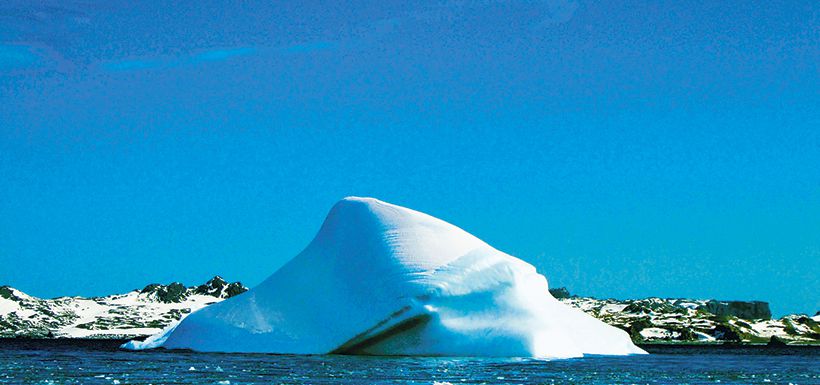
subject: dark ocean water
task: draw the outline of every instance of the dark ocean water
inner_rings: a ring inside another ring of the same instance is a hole
[[[118,342],[103,341],[15,340],[0,339],[0,384],[323,384],[327,383],[364,384],[376,383],[437,384],[765,384],[820,384],[820,347],[792,347],[773,349],[762,347],[716,347],[650,346],[651,355],[623,357],[587,357],[579,359],[548,361],[520,359],[318,356],[300,356],[253,354],[223,354],[164,351],[131,352],[117,349]]]

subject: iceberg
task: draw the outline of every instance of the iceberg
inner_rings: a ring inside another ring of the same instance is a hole
[[[314,239],[304,250],[259,285],[245,293],[199,310],[158,334],[143,341],[130,341],[122,347],[131,349],[166,348],[213,352],[257,352],[291,354],[339,354],[571,358],[587,354],[606,355],[641,354],[645,352],[633,344],[627,333],[560,303],[549,294],[547,280],[532,265],[498,250],[458,227],[426,214],[371,198],[348,197],[334,205]]]

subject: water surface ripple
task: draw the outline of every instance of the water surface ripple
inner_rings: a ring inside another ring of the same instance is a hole
[[[761,347],[647,347],[653,354],[646,356],[612,357],[587,357],[579,359],[548,361],[529,359],[402,357],[310,356],[251,354],[220,354],[162,350],[135,352],[116,349],[116,342],[104,341],[14,340],[0,340],[0,384],[342,384],[619,384],[820,384],[820,347],[791,347],[776,349]]]

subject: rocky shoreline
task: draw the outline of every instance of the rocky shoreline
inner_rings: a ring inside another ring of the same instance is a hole
[[[761,301],[728,301],[676,298],[653,298],[622,300],[571,296],[565,288],[550,289],[554,296],[567,305],[577,308],[609,324],[627,331],[635,343],[696,344],[820,344],[820,315],[791,314],[777,319],[772,319],[768,304]]]

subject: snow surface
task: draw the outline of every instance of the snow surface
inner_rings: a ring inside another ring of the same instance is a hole
[[[646,339],[672,339],[680,335],[680,332],[670,331],[666,329],[654,327],[650,327],[644,329],[640,331],[641,336]]]
[[[176,321],[182,314],[192,312],[223,299],[209,295],[190,294],[178,302],[165,303],[156,298],[156,293],[145,293],[135,290],[127,293],[94,298],[72,297],[62,297],[51,299],[42,299],[28,295],[16,289],[9,288],[12,299],[0,297],[0,324],[6,323],[0,330],[0,335],[8,337],[18,335],[25,336],[29,333],[45,333],[44,330],[57,337],[80,338],[104,338],[144,336],[157,333],[162,330],[162,326]]]
[[[396,355],[494,356],[520,356],[550,358],[565,358],[593,354],[617,355],[646,353],[633,344],[625,332],[559,302],[549,294],[547,280],[528,263],[499,251],[459,228],[429,215],[370,198],[348,197],[333,207],[317,235],[307,248],[258,286],[243,294],[200,310],[143,342],[133,340],[122,347],[134,349],[162,347],[192,349],[198,351],[316,354],[330,353]]]

